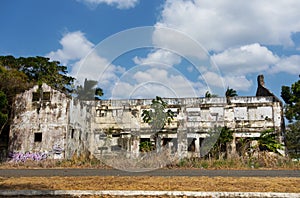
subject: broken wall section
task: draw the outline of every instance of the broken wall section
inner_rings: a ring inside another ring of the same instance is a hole
[[[90,154],[93,137],[92,139],[93,134],[91,130],[91,126],[92,112],[93,108],[91,107],[94,105],[94,101],[84,101],[73,98],[70,102],[69,128],[67,132],[67,147],[66,158],[69,159],[73,157],[78,157],[81,155],[88,157]]]
[[[15,153],[40,153],[46,154],[51,158],[65,158],[66,138],[66,132],[68,128],[69,106],[69,98],[64,94],[56,90],[45,84],[40,85],[42,86],[35,86],[31,89],[17,95],[14,104],[13,120],[11,126],[9,137],[9,151]]]

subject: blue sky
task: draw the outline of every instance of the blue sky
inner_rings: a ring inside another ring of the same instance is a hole
[[[237,90],[240,95],[250,96],[255,94],[256,88],[256,78],[258,74],[264,74],[267,87],[279,97],[281,85],[289,85],[299,79],[300,69],[300,2],[296,0],[268,0],[264,1],[256,0],[251,1],[221,0],[216,1],[206,0],[75,0],[3,0],[0,4],[0,18],[1,22],[0,43],[0,55],[12,55],[16,57],[39,56],[46,56],[68,66],[69,73],[77,78],[79,84],[85,78],[96,80],[104,90],[106,98],[119,98],[152,97],[156,95],[170,97],[203,96],[207,90],[220,95],[224,94],[224,89],[228,86]],[[124,49],[120,55],[112,57],[117,51]]]

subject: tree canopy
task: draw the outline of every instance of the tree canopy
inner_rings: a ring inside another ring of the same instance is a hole
[[[290,86],[282,86],[281,91],[281,96],[283,99],[285,103],[284,112],[286,117],[290,123],[287,128],[285,142],[291,157],[299,157],[300,155],[300,79],[294,83]]]
[[[156,97],[156,98],[152,100],[152,102],[150,106],[151,109],[147,110],[143,110],[142,114],[142,118],[144,122],[149,124],[154,130],[159,130],[163,128],[166,123],[170,124],[174,116],[174,114],[170,109],[166,110],[166,109],[168,105],[161,97],[157,96]]]
[[[231,88],[227,87],[227,89],[225,93],[225,96],[228,97],[233,97],[238,96],[237,92],[235,92],[237,91]]]
[[[7,121],[8,119],[8,115],[6,111],[6,107],[7,103],[6,95],[1,91],[0,92],[0,131],[1,133],[2,129]]]
[[[75,92],[77,96],[78,99],[83,100],[87,100],[100,99],[101,96],[103,96],[103,90],[100,88],[95,86],[97,85],[97,81],[91,80],[89,80],[85,79],[83,86],[79,85],[75,90]]]
[[[285,107],[285,115],[287,119],[291,122],[296,120],[300,120],[300,80],[297,81],[290,86],[282,86],[281,91],[281,96],[286,104]]]
[[[34,85],[42,85],[40,84],[45,83],[53,88],[67,94],[71,94],[74,78],[68,75],[66,66],[62,66],[58,61],[52,61],[48,58],[38,56],[34,57],[22,57],[16,58],[13,56],[0,56],[0,123],[0,127],[1,141],[7,141],[10,123],[9,119],[12,111],[12,106],[14,98],[17,94],[21,93],[30,88]]]
[[[286,132],[286,145],[288,149],[290,156],[293,157],[299,158],[300,156],[300,122],[299,120],[291,124],[290,124]]]
[[[29,57],[23,58],[25,57],[16,58],[12,56],[0,56],[0,66],[4,67],[7,70],[11,70],[23,73],[20,75],[26,76],[27,83],[33,84],[37,84],[41,85],[43,83],[47,84],[53,88],[68,94],[72,92],[71,85],[73,84],[74,78],[67,74],[67,67],[62,65],[57,61],[50,61],[50,59],[45,57],[35,56],[37,57]]]

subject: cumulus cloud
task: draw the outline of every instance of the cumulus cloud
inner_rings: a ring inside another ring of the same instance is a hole
[[[62,44],[62,48],[55,51],[49,52],[46,56],[53,60],[57,60],[61,62],[63,64],[67,64],[70,62],[68,61],[78,60],[83,58],[93,49],[94,45],[94,44],[87,40],[84,34],[80,31],[75,31],[77,32],[70,32],[64,35],[62,39],[60,41],[61,46]]]
[[[76,62],[72,67],[70,74],[75,77],[79,84],[82,84],[85,78],[98,81],[103,87],[107,91],[111,89],[114,82],[118,80],[118,74],[119,74],[125,71],[125,68],[111,64],[109,61],[95,52],[91,52],[88,56]]]
[[[106,4],[110,6],[114,6],[118,8],[119,9],[127,9],[135,7],[138,4],[139,0],[78,0],[76,1],[82,2],[86,4],[92,8],[94,8],[100,4]]]
[[[276,73],[283,72],[288,73],[294,75],[298,75],[300,70],[300,55],[291,55],[293,56],[285,57],[284,57],[277,62],[271,69],[269,72],[272,73]]]
[[[244,75],[252,73],[255,73],[263,71],[267,71],[270,67],[272,65],[278,62],[281,59],[275,55],[267,48],[257,43],[253,43],[255,44],[247,45],[235,48],[230,48],[220,53],[217,53],[213,55],[212,54],[212,58],[217,65],[220,69],[222,73],[228,74],[233,73],[236,75]]]
[[[162,97],[196,97],[201,91],[201,95],[205,91],[203,87],[204,87],[200,82],[194,83],[187,79],[181,74],[177,72],[172,71],[172,68],[152,67],[142,70],[135,70],[133,73],[127,74],[127,77],[120,80],[115,86],[113,92],[113,98],[152,98],[158,95]]]
[[[221,88],[221,90],[224,89],[229,86],[231,88],[242,91],[247,91],[253,84],[252,80],[248,80],[245,75],[222,75],[217,73],[211,72],[205,72],[202,76],[201,78],[206,82],[208,86],[212,88],[213,87]]]
[[[179,64],[181,61],[181,57],[176,54],[172,52],[161,49],[159,49],[148,54],[146,58],[142,58],[135,56],[133,60],[135,64],[148,65],[153,66],[157,65],[172,66]]]
[[[202,59],[197,54],[204,54],[203,51],[208,51],[211,55],[212,65],[198,61],[195,65],[209,85],[217,87],[229,86],[238,90],[247,91],[253,84],[252,80],[248,80],[249,74],[264,73],[273,73],[284,72],[292,74],[299,70],[299,56],[281,57],[273,53],[267,46],[274,45],[288,47],[296,47],[291,37],[294,32],[300,32],[300,21],[298,20],[300,16],[300,3],[296,0],[280,1],[282,0],[266,1],[255,0],[246,2],[233,0],[221,1],[199,0],[166,0],[163,6],[160,17],[155,25],[156,29],[153,34],[153,43],[175,51],[184,56],[193,56]],[[218,67],[223,76],[221,76],[217,71],[213,66]],[[192,45],[199,46],[205,50],[198,50]],[[176,34],[172,33],[172,29],[176,30],[182,34]],[[187,71],[192,71],[190,67]]]
[[[60,41],[62,48],[51,52],[45,55],[53,60],[57,60],[64,64],[68,65],[70,69],[70,75],[76,78],[77,84],[83,84],[84,80],[85,79],[98,81],[101,88],[103,88],[105,93],[108,93],[113,87],[114,83],[118,80],[118,76],[125,71],[125,67],[115,65],[110,63],[106,58],[97,53],[97,50],[93,50],[95,45],[87,39],[83,33],[79,31],[74,32],[70,32],[64,35]]]
[[[294,44],[291,38],[291,32],[300,32],[300,4],[298,0],[291,0],[283,1],[279,0],[269,1],[265,1],[255,0],[246,2],[233,0],[222,1],[200,0],[189,1],[181,0],[167,0],[162,11],[160,21],[155,25],[160,26],[174,28],[184,32],[194,38],[209,50],[221,51],[233,46],[240,46],[258,42],[265,45],[280,45],[289,46]],[[173,38],[165,34],[160,34],[156,40],[169,40]],[[172,40],[177,43],[181,40]]]

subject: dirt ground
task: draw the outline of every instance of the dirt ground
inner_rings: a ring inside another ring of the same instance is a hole
[[[134,176],[99,176],[95,177],[28,177],[12,178],[0,177],[0,190],[30,190],[28,189],[37,190],[161,190],[165,191],[169,190],[174,191],[209,191],[254,192],[291,192],[300,193],[300,178],[254,177],[188,177],[174,177]]]

